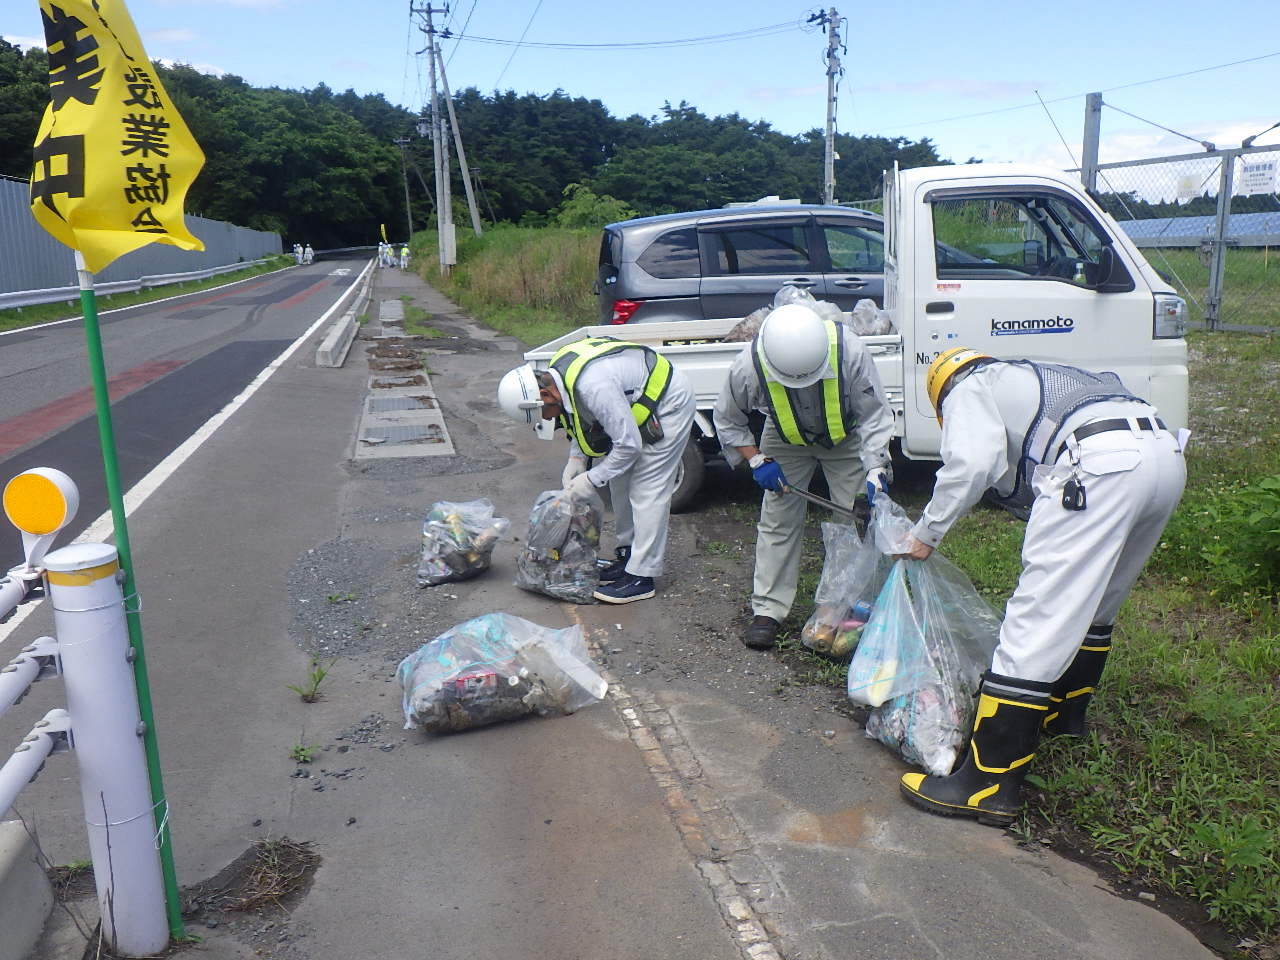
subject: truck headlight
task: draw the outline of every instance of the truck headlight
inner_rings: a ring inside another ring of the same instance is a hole
[[[1153,337],[1159,339],[1184,337],[1186,332],[1186,305],[1184,299],[1174,294],[1156,294],[1154,301],[1154,314]]]

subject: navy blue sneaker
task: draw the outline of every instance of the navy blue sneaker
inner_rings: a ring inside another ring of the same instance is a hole
[[[616,548],[615,555],[616,559],[609,561],[598,559],[597,564],[598,579],[600,583],[610,583],[621,579],[627,575],[625,569],[631,555],[630,545]]]
[[[623,604],[655,597],[654,579],[650,577],[640,577],[627,574],[612,583],[602,583],[593,595],[595,599],[612,604]]]

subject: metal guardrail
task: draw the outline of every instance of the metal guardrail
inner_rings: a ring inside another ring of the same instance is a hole
[[[137,291],[194,280],[200,280],[266,263],[267,258],[250,261],[245,261],[191,272],[144,276],[136,279],[95,284],[95,290],[100,295]],[[78,285],[41,290],[18,291],[9,293],[0,293],[0,309],[24,307],[48,303],[77,301],[81,292]]]

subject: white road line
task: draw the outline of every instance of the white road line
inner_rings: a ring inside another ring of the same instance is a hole
[[[355,281],[331,307],[261,372],[249,385],[158,464],[124,495],[124,510],[127,519],[238,410],[264,385],[269,378],[343,306],[349,292],[360,283],[373,265],[372,259]],[[109,508],[72,542],[107,542],[114,530]],[[42,604],[43,600],[26,603],[17,608],[10,620],[0,626],[0,645],[4,642],[25,619]]]

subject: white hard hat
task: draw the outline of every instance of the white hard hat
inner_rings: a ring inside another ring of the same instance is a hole
[[[830,347],[826,324],[815,311],[801,304],[791,303],[773,309],[763,321],[759,334],[759,343],[764,362],[771,376],[784,386],[798,389],[814,384],[828,373]]]
[[[507,372],[499,383],[497,392],[499,406],[512,419],[532,425],[541,439],[551,439],[554,433],[555,422],[543,420],[541,416],[542,402],[539,395],[539,387],[535,370],[531,363],[526,363]]]

